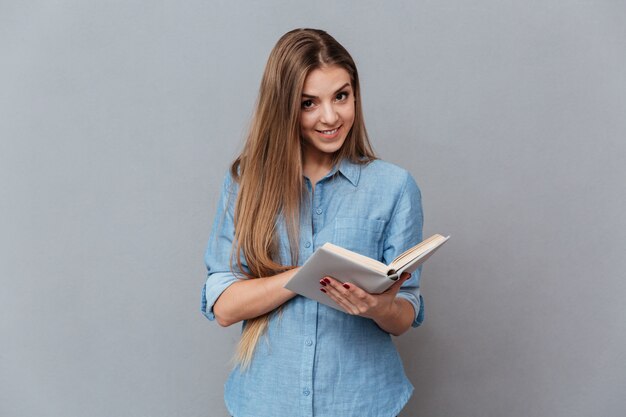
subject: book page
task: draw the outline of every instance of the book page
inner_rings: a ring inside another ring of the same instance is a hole
[[[359,262],[383,274],[387,275],[390,267],[381,262],[363,255],[357,253],[331,243],[327,243],[322,246],[334,252],[352,260]]]
[[[436,234],[404,252],[400,255],[389,265],[390,269],[399,270],[415,259],[421,257],[425,254],[434,250],[447,241],[450,238],[437,234]]]

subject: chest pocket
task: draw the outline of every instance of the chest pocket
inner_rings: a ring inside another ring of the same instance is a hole
[[[383,232],[385,224],[384,220],[361,218],[336,218],[333,239],[333,243],[355,252],[380,261],[382,258]]]

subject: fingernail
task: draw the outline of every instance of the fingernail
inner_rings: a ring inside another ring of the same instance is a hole
[[[343,285],[344,288],[349,289],[350,289],[350,288],[349,284],[345,283]]]
[[[328,278],[324,278],[323,280],[326,284],[330,284],[330,280]]]
[[[320,288],[320,291],[324,292],[325,294],[326,292],[326,290],[324,288]]]
[[[321,281],[320,279],[320,283],[323,287],[324,286],[328,285],[326,283],[323,279]]]

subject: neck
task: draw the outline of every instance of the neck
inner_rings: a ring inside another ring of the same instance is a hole
[[[311,181],[312,187],[331,170],[333,165],[332,160],[333,155],[321,152],[311,152],[305,148],[303,155],[303,174]]]

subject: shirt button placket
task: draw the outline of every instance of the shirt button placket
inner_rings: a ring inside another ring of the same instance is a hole
[[[313,367],[315,355],[315,340],[317,332],[317,325],[318,303],[307,299],[304,306],[304,321],[303,332],[304,336],[302,348],[302,354],[300,386],[301,391],[300,404],[301,404],[300,411],[297,415],[302,416],[313,416],[313,401],[314,397],[313,392]],[[315,248],[315,231],[319,229],[321,218],[313,213],[320,214],[322,211],[319,204],[321,195],[321,184],[317,183],[309,211],[307,215],[311,221],[304,222],[311,226],[302,230],[303,235],[306,239],[303,245],[304,247],[302,254],[306,260],[313,252]]]
[[[301,389],[300,412],[296,415],[311,417],[313,416],[313,375],[313,368],[315,353],[315,346],[314,337],[308,336],[303,340],[302,351],[301,375],[300,384]],[[318,303],[308,300],[305,305],[305,324],[304,328],[305,334],[316,334],[317,328],[317,322],[316,317],[317,315]]]

